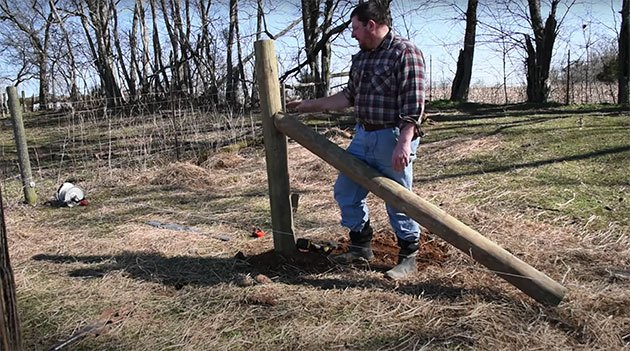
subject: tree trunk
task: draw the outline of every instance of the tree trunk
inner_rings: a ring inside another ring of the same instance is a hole
[[[168,7],[165,0],[160,0],[161,7],[165,29],[166,27],[171,46],[170,60],[171,74],[171,93],[175,92],[180,93],[182,88],[180,83],[182,83],[179,69],[180,65],[179,54],[180,51],[179,42],[176,36],[172,21],[176,22],[181,20],[178,13],[176,14],[171,5],[171,14],[168,13]]]
[[[320,82],[322,83],[318,86],[317,95],[318,97],[328,96],[330,92],[331,66],[331,44],[329,39],[325,44],[321,52],[321,77]],[[331,30],[334,11],[336,6],[334,0],[325,0],[324,16],[324,20],[322,24],[322,34],[323,32],[325,37]]]
[[[241,86],[243,99],[243,106],[249,106],[249,96],[245,74],[244,69],[244,64],[243,59],[240,33],[238,21],[238,11],[235,16],[237,16],[236,21],[235,31],[237,47],[238,73],[238,77],[240,77]]]
[[[219,104],[218,93],[219,94],[215,65],[214,55],[212,49],[215,44],[212,36],[209,30],[211,22],[209,17],[211,5],[211,1],[199,0],[199,7],[201,14],[202,21],[201,24],[201,41],[199,45],[201,45],[201,60],[204,64],[204,68],[206,72],[202,78],[204,85],[204,94],[210,98],[211,102],[215,105]]]
[[[178,75],[180,78],[180,85],[181,93],[192,94],[193,87],[189,59],[191,55],[189,35],[190,31],[190,8],[188,0],[185,0],[186,26],[186,31],[184,28],[181,11],[180,0],[172,0],[172,15],[174,19],[175,38],[178,42],[181,53],[180,58],[176,64],[177,65]]]
[[[159,33],[157,21],[157,7],[156,0],[150,0],[151,11],[152,19],[152,40],[154,55],[154,75],[156,90],[158,92],[166,93],[170,88],[170,83],[163,62],[162,54],[162,50]],[[160,73],[163,81],[160,81]]]
[[[621,28],[619,38],[619,56],[618,60],[619,64],[618,89],[618,104],[630,104],[629,98],[630,91],[629,87],[630,79],[630,0],[623,0],[621,15],[622,19],[621,24]]]
[[[142,73],[139,69],[140,65],[138,61],[138,38],[139,16],[140,14],[137,7],[137,2],[134,6],[131,31],[130,29],[129,34],[129,40],[130,62],[130,70],[132,77],[138,77],[139,84],[138,88],[142,89],[142,85],[143,77]],[[137,91],[134,91],[133,100],[137,100],[139,97]]]
[[[534,35],[535,46],[529,35],[525,35],[527,55],[526,61],[527,73],[527,102],[542,103],[547,102],[549,92],[548,79],[554,42],[557,34],[556,32],[557,22],[555,17],[557,6],[560,0],[553,0],[548,18],[543,27],[540,9],[540,0],[528,0],[529,6],[531,23]]]
[[[307,64],[310,70],[305,77],[302,77],[302,81],[306,83],[315,83],[317,87],[322,81],[321,80],[319,67],[317,57],[318,52],[316,52],[315,47],[317,43],[319,34],[319,28],[318,24],[320,0],[302,0],[302,15],[303,25],[304,43],[307,59]],[[315,97],[318,97],[318,91],[321,89],[316,89]]]
[[[2,196],[2,191],[0,186],[0,319],[0,350],[22,351],[22,338],[17,306],[16,287],[13,273],[10,261],[7,236]]]
[[[118,64],[122,72],[124,77],[127,84],[128,92],[130,98],[134,100],[137,96],[134,63],[135,65],[135,56],[132,52],[132,57],[130,61],[131,69],[128,69],[124,59],[124,55],[120,43],[118,31],[118,14],[115,5],[112,0],[110,7],[111,6],[112,17],[113,21],[113,26],[114,46],[115,46],[118,58]],[[133,38],[135,42],[135,36],[130,35],[130,42]]]
[[[142,41],[142,71],[139,73],[141,89],[142,93],[148,93],[150,90],[150,86],[148,81],[149,71],[150,58],[149,49],[149,39],[145,15],[145,11],[143,5],[143,0],[136,0],[136,11],[139,17],[140,21]],[[154,79],[158,79],[157,77]]]
[[[61,29],[63,33],[64,39],[68,52],[69,61],[70,69],[70,84],[71,86],[69,90],[70,96],[70,101],[77,101],[78,99],[77,75],[76,74],[77,69],[76,62],[72,45],[69,34],[65,26],[65,23],[61,16],[58,14],[54,0],[49,0],[49,5],[52,13],[59,24]]]
[[[115,106],[120,102],[122,95],[114,74],[112,59],[113,55],[108,24],[112,18],[113,11],[109,6],[113,6],[113,2],[108,2],[97,0],[86,1],[88,7],[89,17],[91,20],[96,42],[96,54],[95,61],[107,99],[108,105]],[[90,35],[87,23],[83,22],[84,28],[86,35]]]
[[[477,13],[478,0],[468,0],[468,6],[466,14],[466,26],[464,42],[464,49],[460,50],[457,65],[457,69],[455,77],[453,81],[450,100],[462,102],[468,101],[468,96],[471,79],[474,53],[476,35]]]
[[[257,19],[256,41],[261,40],[263,27],[264,18],[263,5],[263,0],[257,0]],[[259,105],[259,95],[257,77],[257,72],[254,64],[253,71],[253,81],[251,93],[251,99],[250,101],[252,109]],[[282,86],[281,89],[285,89]]]
[[[226,95],[226,103],[230,106],[234,107],[236,104],[236,88],[234,76],[232,53],[235,34],[235,29],[237,25],[237,16],[238,0],[230,0],[230,7],[229,16],[230,18],[227,42],[226,63],[227,65],[225,95]]]
[[[41,110],[45,110],[48,108],[49,96],[48,66],[48,56],[41,51],[38,55],[38,64],[39,68],[38,77],[40,83],[39,86],[39,102]]]

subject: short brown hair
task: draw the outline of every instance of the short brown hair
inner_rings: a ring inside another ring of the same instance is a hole
[[[351,13],[350,18],[352,18],[356,16],[359,21],[365,25],[369,20],[373,20],[375,22],[379,24],[384,24],[390,27],[392,22],[389,9],[389,4],[392,0],[371,0],[366,2],[361,3],[355,7]]]

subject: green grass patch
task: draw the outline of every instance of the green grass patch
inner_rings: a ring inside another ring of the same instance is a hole
[[[467,150],[457,157],[450,158],[446,151],[440,162],[422,170],[420,182],[448,179],[452,181],[483,180],[478,183],[484,196],[468,195],[467,200],[481,205],[488,200],[494,205],[515,207],[525,211],[546,211],[545,217],[551,218],[562,215],[583,223],[589,222],[601,230],[612,223],[628,225],[630,211],[627,197],[630,186],[630,139],[627,134],[630,129],[630,116],[617,114],[601,115],[567,113],[555,113],[492,118],[462,116],[460,120],[445,121],[429,127],[428,144],[460,139],[468,142],[488,138],[498,138],[498,143],[490,152],[481,146]],[[488,197],[488,191],[494,194],[512,194],[495,199]],[[456,144],[450,149],[457,150]]]

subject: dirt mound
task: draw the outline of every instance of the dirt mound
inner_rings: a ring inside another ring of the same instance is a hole
[[[154,185],[183,186],[190,187],[202,185],[212,185],[210,181],[212,178],[209,172],[205,169],[191,163],[181,162],[177,162],[162,169],[160,172],[156,173],[150,183]]]
[[[328,258],[328,254],[321,252],[300,252],[292,257],[285,257],[271,250],[260,254],[247,257],[240,257],[254,268],[263,272],[277,272],[285,270],[289,266],[310,273],[323,273],[338,265]],[[396,265],[399,249],[393,232],[386,230],[380,230],[374,234],[372,244],[375,257],[369,264],[372,269],[379,270],[387,270]],[[421,247],[417,257],[418,268],[423,269],[431,265],[438,265],[444,262],[448,257],[448,246],[438,241],[429,233],[422,232]],[[350,239],[345,238],[338,243],[323,242],[319,244],[337,246],[329,254],[335,254],[347,252]]]

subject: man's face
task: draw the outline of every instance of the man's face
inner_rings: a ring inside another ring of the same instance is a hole
[[[359,43],[359,47],[363,50],[371,50],[370,42],[371,34],[369,30],[369,21],[367,25],[365,25],[360,21],[359,21],[356,16],[351,18],[352,34],[352,38],[356,39]]]

